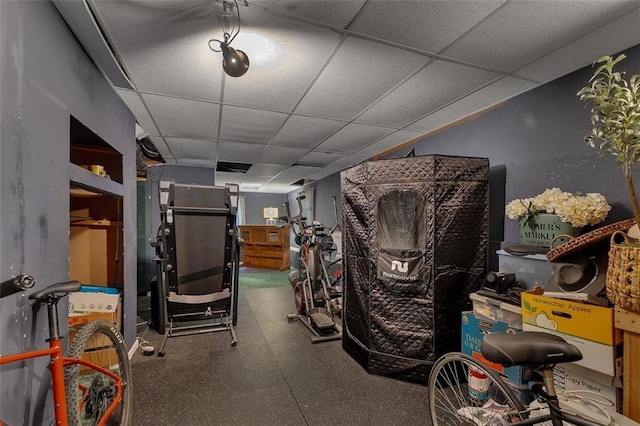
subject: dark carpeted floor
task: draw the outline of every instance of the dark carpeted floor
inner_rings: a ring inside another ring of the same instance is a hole
[[[169,338],[165,357],[143,356],[139,351],[132,359],[134,386],[134,405],[133,424],[137,426],[154,425],[410,425],[429,424],[425,387],[369,374],[342,350],[340,340],[312,345],[309,332],[298,320],[288,321],[285,315],[293,310],[293,298],[291,286],[245,289],[239,292],[238,324],[236,328],[238,343],[234,348],[230,346],[231,337],[228,331]],[[162,337],[154,331],[148,331],[143,335],[158,351]]]

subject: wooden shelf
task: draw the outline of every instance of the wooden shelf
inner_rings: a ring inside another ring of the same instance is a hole
[[[640,375],[640,313],[626,310],[616,306],[614,315],[616,328],[623,330],[623,414],[628,417],[640,423],[640,395],[640,384],[637,379]]]
[[[80,196],[91,196],[91,194],[98,196],[101,194],[107,194],[121,197],[124,196],[124,192],[123,185],[108,178],[99,176],[86,169],[76,164],[70,163],[69,166],[69,180],[78,187],[86,192],[83,194],[77,194]]]
[[[244,266],[251,266],[261,268],[284,270],[289,269],[290,265],[290,256],[289,227],[278,228],[274,226],[264,225],[244,225],[240,227],[240,236],[244,241],[242,248],[243,255],[242,258]]]

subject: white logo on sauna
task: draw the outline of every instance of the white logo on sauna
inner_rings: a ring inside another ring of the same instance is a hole
[[[391,269],[392,271],[397,270],[398,272],[405,273],[408,271],[408,262],[402,262],[398,260],[394,260],[392,261],[391,262]]]

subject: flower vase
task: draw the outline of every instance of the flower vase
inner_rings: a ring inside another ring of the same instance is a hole
[[[571,237],[577,237],[580,233],[580,228],[573,227],[570,223],[562,222],[557,215],[548,213],[540,213],[533,215],[520,218],[519,223],[519,235],[520,243],[525,245],[549,248],[554,238],[560,235],[567,235],[567,238],[558,238],[554,244],[556,246],[565,242]]]

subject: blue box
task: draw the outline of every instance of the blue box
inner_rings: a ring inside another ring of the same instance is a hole
[[[526,384],[532,376],[533,372],[531,369],[520,366],[504,367],[500,364],[494,363],[485,359],[481,352],[481,342],[484,335],[496,332],[519,333],[522,329],[510,326],[506,323],[501,321],[495,321],[483,318],[478,318],[471,312],[462,312],[462,343],[461,341],[462,352],[478,360],[515,384]]]

